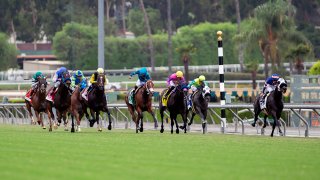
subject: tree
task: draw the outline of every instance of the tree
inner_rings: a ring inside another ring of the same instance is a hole
[[[273,67],[276,64],[281,67],[280,58],[278,47],[278,43],[282,40],[282,36],[288,31],[293,29],[294,25],[293,18],[287,15],[288,11],[294,12],[294,7],[287,4],[289,3],[282,0],[276,0],[274,1],[270,1],[255,8],[254,11],[254,17],[250,19],[251,23],[251,27],[240,34],[241,39],[246,40],[246,45],[258,45],[259,48],[264,60],[265,66],[264,71],[267,78],[269,71],[268,66],[270,59]]]
[[[189,63],[191,59],[191,55],[196,52],[196,49],[194,45],[192,44],[183,44],[183,45],[177,48],[176,50],[180,55],[180,57],[184,65],[185,72],[185,76],[186,82],[189,82],[189,73],[188,69],[189,67]]]
[[[235,2],[236,11],[237,19],[237,30],[238,32],[236,33],[240,34],[240,26],[241,22],[240,9],[239,0],[234,0]],[[243,45],[241,42],[238,47],[238,58],[240,66],[240,71],[243,72],[244,57],[243,56]]]
[[[17,63],[16,59],[17,51],[14,45],[8,43],[8,38],[4,33],[0,33],[0,57],[2,64],[1,62],[0,70],[7,70],[8,68],[12,68],[17,67]]]
[[[150,60],[152,71],[153,72],[155,72],[154,61],[154,51],[152,39],[151,29],[149,21],[148,15],[144,7],[144,5],[143,0],[139,0],[141,9],[144,15],[145,26],[148,37],[148,46],[150,54]]]

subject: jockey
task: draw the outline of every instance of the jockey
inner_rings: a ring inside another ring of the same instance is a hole
[[[167,97],[176,86],[180,84],[184,84],[185,82],[185,80],[183,76],[183,72],[179,71],[176,71],[178,72],[172,74],[168,77],[167,84],[168,88],[169,88],[165,94],[163,96],[164,99],[167,99]]]
[[[94,86],[97,81],[97,79],[98,75],[103,74],[104,74],[104,69],[102,68],[98,68],[96,72],[92,74],[90,80],[89,79],[90,84],[89,88],[84,91],[82,95],[82,98],[83,96],[86,100],[87,98],[87,96],[89,92],[93,89],[93,84]],[[106,84],[105,85],[108,83],[108,80],[105,75]]]
[[[42,72],[39,71],[35,73],[32,78],[32,83],[30,92],[29,93],[28,92],[29,96],[28,95],[25,97],[27,100],[31,100],[32,97],[34,93],[36,88],[37,88],[38,82],[41,77],[45,77],[44,76],[42,73]]]
[[[261,109],[262,110],[266,108],[266,101],[265,99],[270,92],[274,91],[276,84],[279,78],[279,75],[277,74],[272,74],[271,77],[270,77],[266,79],[262,93],[263,93],[263,97],[260,99],[260,103]]]
[[[192,90],[192,94],[189,97],[188,109],[192,108],[191,107],[191,98],[196,91],[200,88],[202,88],[206,86],[207,86],[209,85],[205,82],[205,78],[206,79],[204,75],[200,75],[199,77],[195,79],[191,82],[189,83],[187,87]]]
[[[147,70],[148,69],[144,67],[134,72],[130,73],[129,78],[130,80],[132,77],[132,76],[137,74],[138,75],[138,79],[136,83],[136,86],[133,88],[135,88],[133,92],[133,99],[135,95],[135,93],[138,87],[143,86],[147,81],[151,79],[151,78]]]
[[[56,91],[60,84],[63,79],[63,74],[67,72],[68,72],[67,68],[63,67],[60,67],[56,72],[53,77],[53,79],[52,79],[55,84],[54,83],[54,87],[51,93],[52,96]]]
[[[71,86],[74,87],[77,85],[80,87],[80,92],[87,87],[87,81],[82,72],[83,71],[77,70],[76,73],[73,74],[72,78],[72,82]]]

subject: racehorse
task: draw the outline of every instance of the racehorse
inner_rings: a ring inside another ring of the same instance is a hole
[[[86,114],[87,119],[89,119],[89,115],[87,112],[87,107],[85,103],[83,98],[81,96],[80,87],[78,86],[76,86],[72,94],[71,99],[71,111],[73,115],[72,118],[72,125],[71,132],[74,132],[74,116],[76,119],[77,123],[76,127],[76,131],[81,131],[80,126],[80,122],[84,114]]]
[[[26,107],[32,120],[32,123],[35,124],[34,118],[32,114],[31,107],[34,109],[38,124],[42,126],[43,129],[47,129],[46,128],[43,123],[42,118],[42,112],[44,112],[48,113],[46,107],[47,107],[47,103],[45,99],[46,98],[46,94],[47,82],[45,77],[40,77],[39,81],[37,83],[37,88],[33,91],[36,91],[32,97],[30,102],[26,100],[25,99]]]
[[[91,128],[93,126],[96,121],[97,123],[97,125],[98,131],[102,131],[102,123],[100,126],[99,121],[99,117],[100,111],[107,112],[109,121],[108,130],[111,130],[112,128],[111,123],[111,116],[107,106],[107,102],[106,99],[104,86],[105,86],[106,79],[104,74],[99,74],[97,77],[97,82],[93,85],[93,89],[88,93],[88,101],[85,101],[88,108],[89,106],[90,110],[90,113],[93,118],[93,120],[89,120]]]
[[[187,91],[183,90],[186,89],[181,86],[183,85],[179,85],[175,87],[175,88],[171,93],[168,98],[167,102],[167,106],[163,106],[162,102],[162,98],[166,90],[162,91],[161,96],[160,94],[161,101],[159,101],[159,105],[161,120],[162,122],[160,132],[163,133],[164,129],[163,120],[164,112],[167,108],[169,110],[171,122],[171,133],[173,133],[173,127],[175,122],[176,126],[176,132],[178,135],[179,131],[179,127],[176,119],[178,114],[180,114],[183,120],[184,124],[183,129],[184,129],[184,133],[186,133],[187,125],[187,102],[186,97]]]
[[[281,135],[283,135],[281,130],[280,128],[279,121],[283,108],[284,107],[282,98],[284,93],[286,93],[287,87],[287,82],[283,78],[279,78],[275,90],[270,93],[266,101],[266,111],[264,117],[264,124],[263,128],[265,128],[267,123],[266,120],[268,115],[272,115],[274,122],[272,128],[271,136],[272,138],[274,131],[276,125],[279,129],[280,136]],[[256,122],[261,111],[262,111],[260,107],[260,100],[261,96],[258,96],[254,104],[254,111],[255,115],[254,117],[254,121],[252,124],[253,127],[255,127]]]
[[[206,116],[207,118],[208,103],[210,100],[211,95],[210,92],[210,88],[207,86],[203,87],[201,87],[201,89],[196,91],[192,96],[191,98],[192,104],[192,114],[189,124],[188,122],[189,127],[193,122],[194,117],[197,113],[201,118],[203,131],[203,134],[205,134],[207,130],[206,124],[207,126]]]
[[[54,121],[54,115],[51,108],[55,107],[57,116],[58,126],[60,125],[61,121],[62,117],[63,118],[65,131],[68,131],[67,123],[68,125],[67,116],[67,112],[71,112],[70,108],[71,102],[71,95],[72,93],[70,87],[71,82],[70,75],[67,71],[63,75],[63,77],[55,95],[53,102],[47,99],[48,103],[47,104],[47,108],[49,112],[48,117],[49,115],[49,121],[50,127],[49,132],[51,128],[52,130],[52,121]],[[51,90],[49,90],[48,94],[51,93],[52,89],[51,87]],[[56,123],[54,123],[54,127],[57,128]]]
[[[135,97],[134,101],[135,101],[134,105],[129,103],[130,90],[127,96],[126,94],[125,101],[126,103],[133,120],[136,124],[136,133],[138,133],[138,131],[143,132],[143,113],[144,111],[148,111],[152,116],[154,120],[154,127],[156,128],[158,127],[158,123],[154,113],[152,109],[152,98],[154,91],[154,85],[152,81],[153,80],[148,80],[144,85],[137,89],[135,93]],[[139,130],[139,123],[141,120],[141,125]],[[135,115],[135,111],[137,112],[137,116]]]

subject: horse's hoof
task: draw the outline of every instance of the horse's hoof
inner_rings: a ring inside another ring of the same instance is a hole
[[[143,132],[143,128],[142,127],[138,130],[141,132]]]
[[[50,126],[49,131],[50,132],[52,132],[52,128]]]
[[[74,133],[75,131],[75,129],[73,128],[71,128],[71,133]]]
[[[179,126],[179,128],[183,130],[184,128],[184,126]]]
[[[254,127],[255,127],[255,123],[250,124]]]
[[[45,125],[44,127],[43,125],[42,129],[46,129]]]
[[[171,134],[173,134],[173,130],[171,130]]]
[[[108,130],[111,130],[112,128],[112,126],[110,125],[108,125]]]
[[[69,131],[68,128],[65,128],[64,131]]]
[[[281,136],[284,136],[282,132],[279,132],[280,137]]]
[[[60,123],[57,123],[57,126],[60,126]]]
[[[188,127],[189,126],[193,123],[188,123]]]
[[[163,133],[164,131],[163,127],[161,130],[160,128],[160,133]]]
[[[38,125],[42,124],[41,123],[41,121],[37,121]]]
[[[102,132],[102,129],[100,128],[97,130],[100,132]]]
[[[179,129],[176,129],[176,134],[179,134]]]
[[[140,132],[138,131],[140,130],[136,129],[136,133]]]

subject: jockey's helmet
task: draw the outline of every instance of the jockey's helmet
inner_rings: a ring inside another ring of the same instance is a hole
[[[146,75],[147,73],[147,69],[144,67],[139,70],[139,71],[141,75]]]
[[[204,75],[200,75],[199,78],[200,81],[205,81],[205,76]]]
[[[273,81],[277,81],[279,79],[279,75],[277,74],[272,74],[271,77]]]
[[[104,72],[103,68],[98,68],[97,71],[99,74],[103,74]]]
[[[44,75],[41,73],[43,72],[37,71],[35,75],[36,78],[38,78]]]
[[[83,75],[82,71],[78,70],[77,70],[75,74],[76,74],[77,77],[82,77]]]
[[[176,75],[178,78],[182,78],[183,76],[183,72],[179,71],[178,72],[177,70]]]

